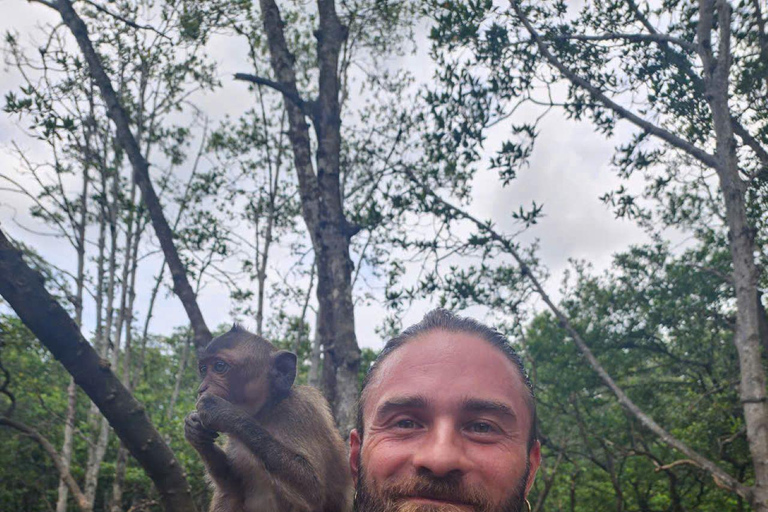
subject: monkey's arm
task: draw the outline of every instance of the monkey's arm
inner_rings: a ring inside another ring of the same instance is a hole
[[[261,460],[268,471],[297,490],[310,503],[318,503],[321,499],[319,479],[316,470],[307,458],[285,446],[276,439],[250,416],[220,397],[206,394],[198,400],[197,409],[200,421],[208,429],[225,433],[238,439],[256,456]]]
[[[197,412],[192,412],[185,418],[185,436],[187,440],[196,450],[200,455],[210,476],[217,485],[224,486],[231,481],[231,467],[226,455],[222,449],[218,446],[214,442],[219,433],[206,427],[202,423]]]

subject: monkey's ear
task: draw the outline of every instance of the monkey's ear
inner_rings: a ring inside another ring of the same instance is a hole
[[[287,395],[295,380],[297,363],[297,356],[293,353],[285,350],[281,350],[276,352],[271,356],[270,379],[272,395],[275,399],[279,399],[283,398]]]

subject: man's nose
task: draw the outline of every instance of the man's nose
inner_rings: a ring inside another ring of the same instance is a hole
[[[416,450],[413,457],[413,463],[418,471],[427,471],[436,477],[445,477],[451,474],[464,474],[468,468],[468,459],[465,452],[462,436],[450,421],[436,422],[430,430],[429,434],[425,436],[422,443]]]

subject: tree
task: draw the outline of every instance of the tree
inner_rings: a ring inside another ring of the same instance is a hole
[[[344,3],[339,9],[333,1],[321,0],[309,10],[304,6],[279,6],[274,0],[247,2],[223,6],[219,3],[193,2],[185,4],[201,35],[226,28],[248,39],[253,72],[236,74],[234,78],[249,82],[257,87],[276,92],[286,116],[288,138],[293,156],[293,164],[301,205],[301,212],[312,244],[317,289],[316,343],[323,349],[322,388],[331,405],[341,430],[348,430],[353,425],[360,354],[355,335],[353,290],[355,241],[353,237],[364,229],[370,232],[384,228],[383,217],[366,216],[391,175],[391,168],[380,153],[392,155],[401,152],[405,138],[396,137],[398,117],[390,115],[381,126],[371,126],[371,137],[382,141],[385,147],[375,152],[376,162],[372,169],[356,168],[353,158],[344,158],[356,151],[369,151],[374,144],[369,137],[366,147],[351,149],[342,127],[342,112],[349,97],[349,89],[355,81],[350,70],[351,63],[367,58],[375,64],[388,54],[399,52],[409,31],[403,27],[413,9],[408,2],[391,6],[382,4]],[[408,82],[375,70],[358,82],[372,86],[374,97],[380,93],[391,94]],[[362,254],[358,266],[366,259]]]
[[[73,35],[86,61],[90,75],[100,91],[110,119],[115,123],[117,139],[132,165],[136,182],[141,191],[143,200],[161,246],[174,282],[174,290],[185,308],[195,335],[195,346],[204,347],[211,340],[211,335],[202,315],[193,290],[173,239],[173,234],[168,223],[149,175],[149,166],[133,133],[130,128],[130,119],[115,90],[100,57],[96,52],[89,36],[87,27],[68,0],[49,2],[42,0],[34,0],[58,11],[64,23]]]
[[[588,3],[577,11],[561,1],[528,3],[511,1],[508,8],[495,7],[491,2],[431,3],[430,12],[437,20],[431,34],[441,66],[441,88],[428,96],[437,126],[433,141],[442,144],[441,154],[455,165],[476,165],[480,157],[478,150],[489,128],[511,115],[518,104],[531,103],[562,109],[568,118],[589,118],[600,132],[611,135],[618,121],[628,121],[637,131],[631,142],[619,148],[615,164],[626,177],[636,171],[653,177],[657,191],[686,173],[706,184],[716,175],[718,199],[711,203],[722,201],[723,230],[727,230],[737,323],[733,341],[739,355],[741,399],[755,478],[751,487],[682,443],[636,406],[603,368],[579,334],[548,296],[520,257],[512,238],[496,231],[492,225],[451,208],[451,214],[475,225],[486,240],[494,240],[505,253],[512,255],[590,363],[623,404],[645,426],[713,475],[716,480],[747,500],[758,511],[768,510],[768,438],[761,434],[768,426],[768,405],[760,337],[761,309],[758,290],[760,277],[755,240],[756,228],[764,222],[765,179],[768,162],[766,122],[766,47],[765,16],[758,2],[742,2],[734,6],[725,1],[682,2],[656,7],[631,1]],[[530,155],[536,132],[536,123],[517,122],[513,128],[515,138],[503,144],[491,163],[507,184]],[[636,213],[634,197],[623,189],[605,199],[614,201],[620,212]],[[461,49],[468,50],[470,58],[457,59]],[[447,203],[439,198],[434,200],[444,211]],[[457,147],[455,159],[449,155]]]
[[[560,306],[610,374],[638,406],[698,452],[718,463],[741,481],[749,481],[753,476],[738,392],[738,355],[731,341],[736,317],[726,298],[734,292],[724,276],[730,264],[727,250],[705,241],[675,256],[667,244],[652,244],[634,247],[616,256],[610,270],[597,275],[585,264],[576,264]],[[743,498],[722,488],[692,462],[681,458],[662,440],[650,433],[618,404],[600,378],[585,365],[577,346],[562,343],[568,334],[550,312],[537,314],[523,331],[515,331],[529,361],[535,381],[541,435],[548,460],[561,462],[548,473],[532,502],[543,503],[540,510],[567,509],[570,504],[572,477],[578,482],[573,493],[576,511],[611,507],[615,510],[742,510],[747,506]]]
[[[295,171],[298,177],[303,216],[314,248],[317,273],[317,294],[318,306],[316,334],[324,353],[323,388],[326,396],[332,404],[336,421],[343,431],[348,431],[353,423],[358,384],[357,377],[361,361],[355,333],[352,279],[353,266],[350,254],[350,240],[361,229],[347,220],[341,184],[341,103],[342,87],[340,73],[342,49],[349,35],[349,27],[340,20],[334,0],[318,0],[316,38],[317,98],[306,101],[299,91],[294,55],[288,45],[280,9],[274,0],[260,0],[260,19],[264,28],[274,80],[240,73],[237,78],[271,86],[282,93],[289,124],[289,137],[293,151]],[[317,145],[314,161],[312,157],[310,129],[307,118],[312,120]]]

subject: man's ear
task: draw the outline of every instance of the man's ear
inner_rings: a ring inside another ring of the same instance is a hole
[[[356,429],[354,429],[350,432],[349,439],[350,448],[349,453],[349,464],[355,485],[357,483],[359,472],[360,450],[361,450],[362,440]]]
[[[537,439],[528,454],[529,464],[529,472],[526,485],[525,496],[527,496],[534,483],[535,477],[541,463],[541,444]]]
[[[273,399],[280,399],[285,397],[289,392],[295,380],[296,376],[297,357],[294,353],[283,350],[272,353],[269,374],[270,388]]]

